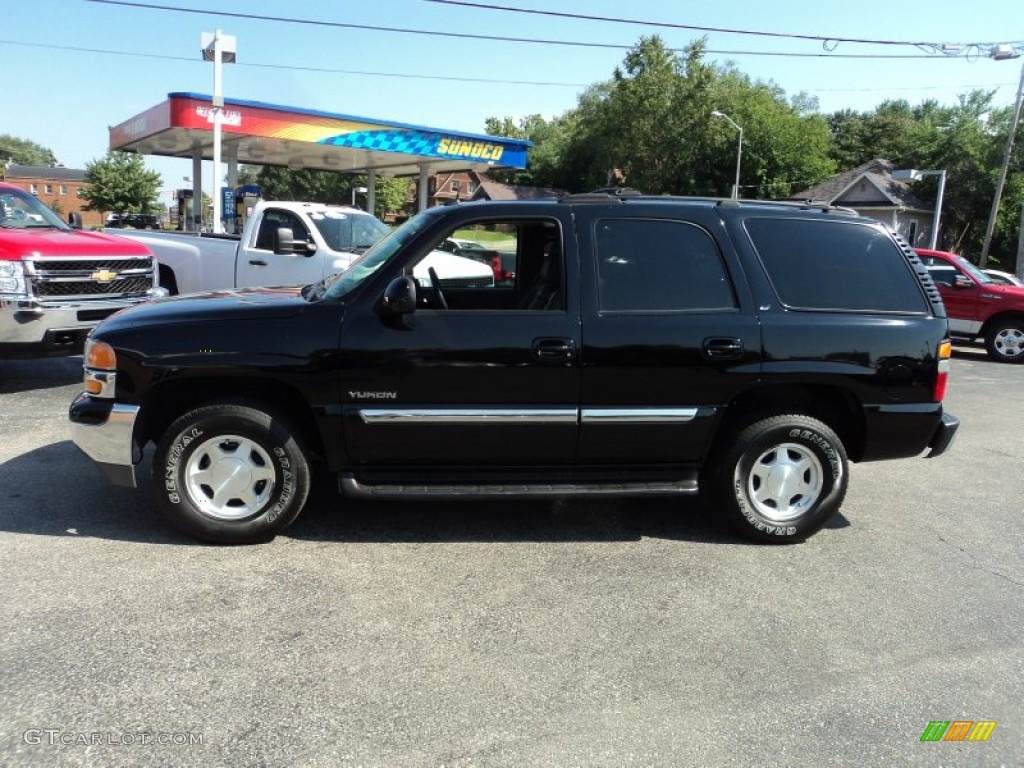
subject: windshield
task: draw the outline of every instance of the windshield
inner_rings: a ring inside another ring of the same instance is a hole
[[[43,204],[34,196],[20,189],[5,188],[0,191],[0,227],[11,229],[22,229],[45,228],[68,229],[70,228],[52,211]]]
[[[351,265],[347,270],[328,279],[328,287],[324,295],[328,298],[338,298],[348,295],[372,275],[409,241],[430,224],[434,214],[424,212],[417,215],[379,241]]]
[[[992,278],[975,265],[962,256],[957,255],[955,258],[959,266],[966,272],[977,282],[981,284],[994,284],[995,282]]]
[[[310,212],[310,217],[329,247],[335,251],[363,251],[376,243],[390,231],[388,227],[373,216],[349,213],[332,210]]]

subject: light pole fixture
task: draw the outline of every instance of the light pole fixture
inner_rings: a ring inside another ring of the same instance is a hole
[[[894,170],[891,175],[894,180],[909,182],[918,181],[927,176],[939,176],[936,202],[933,215],[932,229],[930,235],[929,249],[935,250],[937,245],[946,177],[946,170],[928,170],[907,169],[903,170]],[[914,242],[909,244],[913,246]]]
[[[1009,131],[1002,165],[995,192],[979,262],[979,267],[984,268],[986,264],[997,217],[1002,192],[1005,182],[1011,157],[1016,132],[1019,124],[1022,106],[1024,102],[1024,66],[1022,66],[1020,81],[1016,95],[1014,112]],[[1021,56],[1013,46],[1003,44],[992,47],[990,58],[997,61],[1015,58]]]
[[[219,29],[212,33],[201,33],[201,51],[203,60],[214,62],[214,87],[212,101],[214,132],[213,159],[213,232],[223,233],[223,223],[221,219],[220,178],[222,127],[222,111],[224,103],[222,91],[222,63],[236,63],[236,36],[224,35]]]
[[[741,161],[742,157],[743,133],[743,128],[726,114],[717,110],[711,112],[711,116],[722,118],[729,122],[738,132],[738,139],[735,182],[732,196],[734,200],[739,198]]]

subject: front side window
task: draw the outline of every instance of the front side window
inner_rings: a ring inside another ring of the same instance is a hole
[[[927,313],[928,306],[920,283],[911,270],[902,251],[890,236],[877,227],[858,223],[832,220],[764,217],[747,219],[745,228],[781,303],[790,309]]]
[[[736,308],[736,300],[717,246],[705,230],[686,222],[659,220],[627,219],[601,219],[595,223],[595,243],[599,288],[599,311],[605,312],[717,311]]]
[[[273,250],[275,233],[280,228],[287,228],[292,230],[294,240],[301,241],[309,241],[309,234],[306,228],[299,218],[288,211],[277,209],[269,209],[265,212],[258,231],[254,248],[266,250]]]
[[[456,310],[537,311],[564,311],[566,306],[565,269],[561,229],[554,219],[480,219],[447,231],[410,270],[424,296],[424,303],[429,307]],[[438,297],[431,269],[436,277],[445,298]]]

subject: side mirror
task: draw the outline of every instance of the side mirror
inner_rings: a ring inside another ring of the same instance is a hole
[[[273,249],[275,254],[285,254],[294,252],[294,239],[293,232],[290,228],[280,227],[274,231],[274,236]]]
[[[963,275],[957,274],[954,280],[953,287],[962,289],[969,288],[973,288],[975,284],[971,279]]]
[[[415,312],[417,304],[417,293],[416,282],[412,277],[404,276],[396,278],[390,282],[385,291],[382,300],[382,309],[386,312],[393,315],[406,315]]]
[[[314,243],[307,242],[304,240],[295,240],[292,228],[280,227],[275,230],[274,235],[273,249],[275,254],[287,254],[299,252],[304,255],[309,256],[316,252],[316,247]]]
[[[76,212],[72,212],[68,214],[68,222],[71,227],[75,229],[82,229],[82,221],[80,213]]]

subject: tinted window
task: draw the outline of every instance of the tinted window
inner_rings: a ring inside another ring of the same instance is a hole
[[[640,311],[717,310],[734,308],[736,304],[733,292],[715,243],[704,229],[682,222],[630,219],[601,219],[596,224],[595,239],[598,267],[600,311]]]
[[[920,284],[910,269],[902,252],[889,236],[874,227],[849,222],[791,219],[753,218],[746,221],[745,226],[781,302],[790,308],[922,312],[928,309]]]
[[[273,250],[274,244],[274,234],[278,228],[288,228],[292,230],[294,240],[304,241],[308,239],[308,231],[299,219],[289,211],[277,209],[267,209],[259,229],[255,245],[257,249]]]

